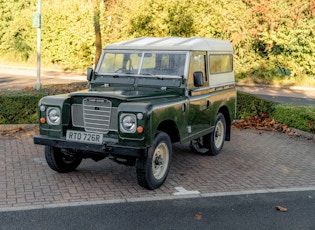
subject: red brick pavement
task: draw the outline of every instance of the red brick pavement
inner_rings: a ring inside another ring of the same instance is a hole
[[[70,205],[74,203],[87,202],[119,201],[128,199],[147,198],[160,199],[174,197],[177,191],[174,187],[182,187],[187,190],[199,191],[201,195],[222,192],[245,191],[267,189],[296,188],[315,187],[315,141],[297,137],[293,138],[283,134],[250,130],[233,130],[231,142],[226,142],[222,153],[216,157],[199,155],[190,151],[188,145],[181,145],[177,144],[173,146],[174,150],[173,162],[168,179],[160,189],[149,191],[138,186],[134,168],[116,164],[108,159],[97,162],[90,160],[84,160],[75,173],[60,174],[53,171],[47,166],[44,157],[44,147],[34,145],[31,135],[13,135],[6,137],[0,136],[0,209],[19,207],[40,207],[52,205]]]

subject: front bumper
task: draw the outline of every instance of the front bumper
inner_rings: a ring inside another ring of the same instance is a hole
[[[64,139],[54,138],[42,135],[34,135],[33,138],[34,144],[44,145],[77,151],[91,152],[101,154],[115,156],[124,157],[122,156],[131,157],[138,157],[138,158],[147,156],[147,147],[136,147],[124,146],[118,145],[114,143],[109,143],[102,145],[86,143],[74,142],[67,141]]]

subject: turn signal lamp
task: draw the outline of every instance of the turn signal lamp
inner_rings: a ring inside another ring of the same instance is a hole
[[[139,133],[143,133],[144,130],[142,126],[138,126],[137,129],[138,134]]]
[[[46,122],[46,118],[42,117],[40,119],[40,123],[43,124],[47,123]]]

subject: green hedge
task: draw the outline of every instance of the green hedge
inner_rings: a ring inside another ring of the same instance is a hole
[[[308,132],[315,133],[315,107],[307,106],[301,106],[297,107],[289,105],[277,105],[275,110],[272,114],[272,117],[279,122],[284,124],[288,124],[291,127],[306,131]]]
[[[237,98],[237,118],[239,119],[243,119],[249,116],[260,116],[261,111],[262,112],[270,114],[273,113],[276,107],[276,104],[270,101],[265,100],[250,94],[239,92],[238,91]]]
[[[49,95],[55,95],[70,92],[76,91],[88,88],[87,83],[74,83],[67,85],[56,85],[48,86],[40,91],[38,91],[31,89],[26,89],[18,91],[0,91],[0,124],[33,124],[38,122],[38,117],[37,113],[38,103],[40,99],[44,96]]]
[[[294,128],[308,132],[315,133],[315,107],[309,106],[302,106],[284,105],[269,101],[263,99],[247,93],[238,92],[237,112],[238,114],[237,119],[243,119],[250,116],[268,116],[278,122],[284,124],[288,125],[290,127]]]
[[[24,92],[19,94],[13,93],[1,93],[0,96],[0,124],[20,124],[37,123],[37,110],[38,100],[46,94],[40,93],[33,94],[29,92]]]

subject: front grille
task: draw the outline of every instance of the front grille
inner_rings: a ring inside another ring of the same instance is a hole
[[[78,127],[82,127],[88,132],[108,133],[109,130],[117,130],[117,108],[112,108],[112,104],[111,101],[105,99],[91,98],[85,98],[81,104],[72,104],[72,122],[73,126]]]

